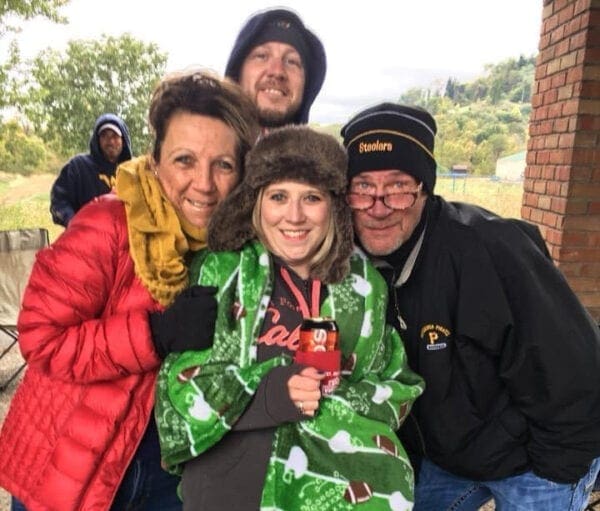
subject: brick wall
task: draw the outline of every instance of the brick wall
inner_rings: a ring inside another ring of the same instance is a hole
[[[552,256],[581,300],[596,320],[600,322],[600,0],[544,0],[542,23],[529,129],[530,134],[525,175],[522,217],[540,226]]]

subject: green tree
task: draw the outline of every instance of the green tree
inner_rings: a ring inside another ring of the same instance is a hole
[[[16,120],[12,120],[0,125],[0,170],[28,175],[38,169],[46,167],[52,157],[44,146],[43,141],[33,134],[28,134]]]
[[[46,18],[57,23],[66,23],[66,18],[59,13],[60,8],[69,3],[70,0],[2,0],[0,3],[0,38],[10,31],[14,31],[18,30],[16,26],[8,25],[7,20],[12,17],[27,20],[39,16]]]
[[[51,147],[64,156],[86,150],[93,125],[98,115],[107,112],[113,112],[124,119],[130,130],[134,152],[138,154],[147,148],[149,137],[146,119],[151,92],[165,69],[167,57],[154,43],[147,44],[135,39],[129,33],[118,37],[103,36],[98,40],[82,40],[70,41],[64,54],[48,48],[40,53],[30,65],[30,83],[23,82],[20,102],[24,114],[32,123],[36,131]]]

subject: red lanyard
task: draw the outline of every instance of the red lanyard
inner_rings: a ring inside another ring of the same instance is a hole
[[[302,313],[303,318],[318,317],[320,309],[320,298],[321,282],[318,280],[312,280],[311,299],[311,309],[309,312],[309,308],[305,298],[302,293],[293,282],[289,273],[286,268],[281,267],[281,274],[285,283],[286,283],[296,299]]]

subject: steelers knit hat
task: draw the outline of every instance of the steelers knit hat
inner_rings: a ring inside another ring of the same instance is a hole
[[[428,193],[433,194],[436,177],[436,163],[433,152],[436,129],[435,121],[429,113],[421,108],[391,103],[382,103],[357,113],[342,129],[341,134],[349,157],[348,172],[349,179],[365,171],[396,169],[406,172],[422,183]]]

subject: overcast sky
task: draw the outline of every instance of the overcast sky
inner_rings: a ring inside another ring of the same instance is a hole
[[[324,0],[288,0],[284,3],[265,0],[171,0],[156,2],[145,0],[73,0],[61,11],[70,21],[66,26],[35,20],[24,24],[19,39],[24,57],[32,57],[47,46],[62,50],[69,39],[97,39],[103,34],[118,35],[127,32],[146,42],[154,42],[169,56],[167,71],[202,65],[222,73],[234,40],[245,20],[255,11],[275,6],[286,6],[297,12],[304,21],[323,41],[327,53],[328,69],[324,86],[312,109],[311,121],[322,123],[343,123],[357,110],[379,101],[396,100],[408,87],[443,84],[450,75],[464,80],[482,73],[485,65],[521,55],[529,56],[537,53],[541,23],[542,0],[370,0],[363,2]],[[0,58],[4,57],[9,35],[0,41]]]

